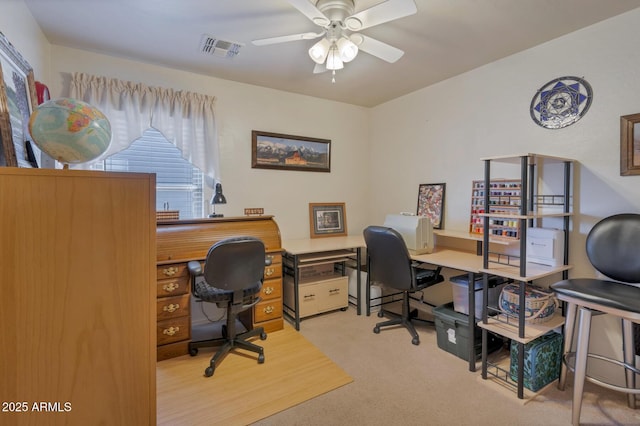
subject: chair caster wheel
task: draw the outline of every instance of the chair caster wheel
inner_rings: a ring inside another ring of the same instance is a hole
[[[380,332],[380,328],[376,326],[375,328],[374,326],[373,332],[377,334],[381,333]]]
[[[384,314],[382,310],[379,310],[377,314],[378,317],[380,318],[384,317]]]
[[[263,364],[265,360],[264,354],[259,354],[258,358],[258,362],[259,364]]]
[[[266,340],[267,338],[267,334],[264,332],[260,334],[260,339],[262,340]]]
[[[205,369],[205,373],[204,373],[206,377],[211,377],[214,373],[215,368],[212,366],[210,366]]]
[[[198,353],[198,348],[190,348],[189,351],[190,356],[192,356],[192,357],[197,355]]]
[[[412,344],[417,345],[421,344],[420,343],[420,342],[418,337],[414,337],[412,340]]]

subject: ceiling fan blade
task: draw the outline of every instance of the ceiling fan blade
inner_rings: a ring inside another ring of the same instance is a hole
[[[254,45],[259,46],[274,44],[292,41],[303,40],[311,40],[319,37],[324,35],[324,32],[316,33],[310,32],[306,32],[308,33],[303,33],[290,35],[273,37],[269,38],[254,40],[252,42]]]
[[[365,52],[377,57],[390,63],[394,63],[404,55],[404,51],[372,38],[359,33],[355,33],[350,36],[350,39],[357,45],[359,49]]]
[[[313,22],[317,25],[324,27],[329,25],[330,21],[324,14],[311,3],[307,0],[288,0],[289,3]]]
[[[345,19],[345,24],[349,30],[357,31],[387,22],[407,16],[415,14],[417,10],[414,0],[388,0],[352,15]]]

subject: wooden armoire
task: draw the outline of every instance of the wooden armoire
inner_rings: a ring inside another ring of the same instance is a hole
[[[156,425],[156,314],[155,310],[156,258],[155,175],[145,174],[10,168],[0,168],[0,383],[0,399],[7,408],[0,413],[0,424],[24,425],[41,424],[89,425],[105,424]]]

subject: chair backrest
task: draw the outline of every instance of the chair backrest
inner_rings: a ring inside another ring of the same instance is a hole
[[[640,214],[618,214],[606,218],[597,223],[588,234],[586,242],[586,251],[591,264],[600,272],[611,279],[628,283],[640,283]]]
[[[223,290],[235,291],[253,287],[263,280],[265,264],[265,246],[261,240],[253,237],[235,237],[222,240],[213,245],[209,250],[204,267],[204,279],[209,286]]]
[[[390,287],[401,290],[408,290],[414,287],[414,276],[411,258],[405,243],[402,237],[398,232],[391,228],[380,226],[369,226],[363,232],[367,250],[367,257],[368,271],[371,281],[378,281]]]

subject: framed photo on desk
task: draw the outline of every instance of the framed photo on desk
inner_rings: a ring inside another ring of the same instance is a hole
[[[309,203],[310,227],[310,238],[342,236],[347,236],[346,213],[345,203]]]
[[[419,188],[417,210],[417,216],[426,216],[432,219],[433,229],[443,229],[443,220],[444,202],[446,183],[437,183],[435,184],[420,184]]]

